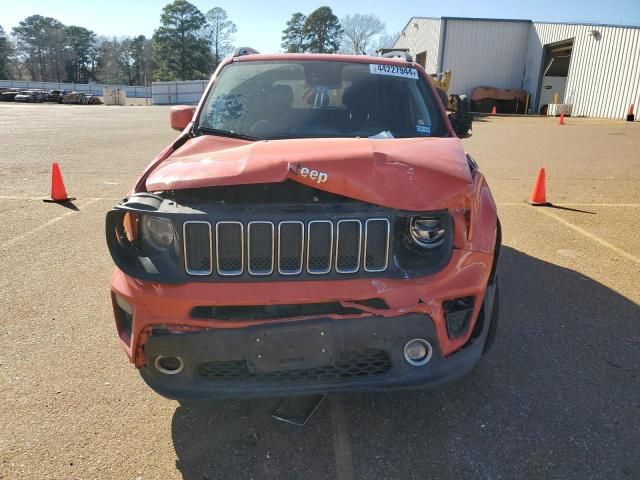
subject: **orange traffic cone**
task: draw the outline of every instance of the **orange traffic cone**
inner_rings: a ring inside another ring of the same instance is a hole
[[[492,109],[492,110],[491,114],[494,115],[496,115],[497,111],[495,104]]]
[[[628,110],[626,120],[629,121],[633,122],[635,120],[634,111],[634,105],[635,104],[631,103]]]
[[[561,112],[559,121],[559,125],[565,125],[564,117],[564,113],[562,112]]]
[[[546,177],[545,168],[543,167],[539,170],[530,198],[527,203],[533,206],[549,206],[552,204],[546,201]]]
[[[62,177],[58,163],[54,162],[52,165],[51,190],[51,199],[44,199],[45,202],[50,202],[61,203],[73,200],[76,198],[74,197],[68,197]]]

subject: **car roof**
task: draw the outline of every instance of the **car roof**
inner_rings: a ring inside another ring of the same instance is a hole
[[[408,62],[404,59],[396,58],[377,57],[366,55],[323,54],[311,53],[275,53],[273,54],[252,54],[239,56],[233,58],[233,62],[256,61],[317,61],[340,62],[372,64],[370,63],[417,67],[416,62]]]

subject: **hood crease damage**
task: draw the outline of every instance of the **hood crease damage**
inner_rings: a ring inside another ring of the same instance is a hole
[[[249,142],[212,136],[201,136],[187,140],[182,146],[149,172],[146,181],[146,190],[153,192],[233,185],[283,182],[288,179],[319,189],[381,206],[407,210],[441,209],[465,205],[465,192],[473,182],[465,153],[458,138],[358,139],[304,139]]]

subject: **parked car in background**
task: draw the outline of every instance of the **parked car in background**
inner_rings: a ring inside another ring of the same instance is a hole
[[[15,96],[14,101],[19,102],[34,103],[38,103],[43,102],[45,97],[41,91],[35,90],[25,90],[20,92]]]
[[[87,98],[85,94],[80,92],[74,92],[76,91],[65,94],[63,97],[62,103],[69,104],[87,104]]]
[[[46,101],[49,102],[62,103],[64,95],[66,95],[68,92],[64,90],[52,90],[47,94],[46,99]]]
[[[8,102],[12,102],[15,98],[20,92],[19,90],[15,90],[13,89],[0,93],[0,101]]]
[[[87,103],[90,104],[95,105],[99,105],[103,103],[99,96],[93,95],[88,95],[86,96],[87,100]]]
[[[13,101],[18,102],[32,102],[33,100],[31,94],[31,92],[27,91],[20,91],[16,96],[15,94]]]

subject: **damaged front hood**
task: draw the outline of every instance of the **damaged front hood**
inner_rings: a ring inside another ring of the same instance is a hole
[[[449,208],[462,205],[464,195],[473,182],[465,153],[459,140],[454,138],[370,139],[366,138],[302,139],[244,142],[212,136],[201,136],[188,140],[185,144],[149,173],[145,187],[149,191],[176,190],[231,185],[283,182],[288,179],[316,188],[381,206],[409,210],[419,210]]]

